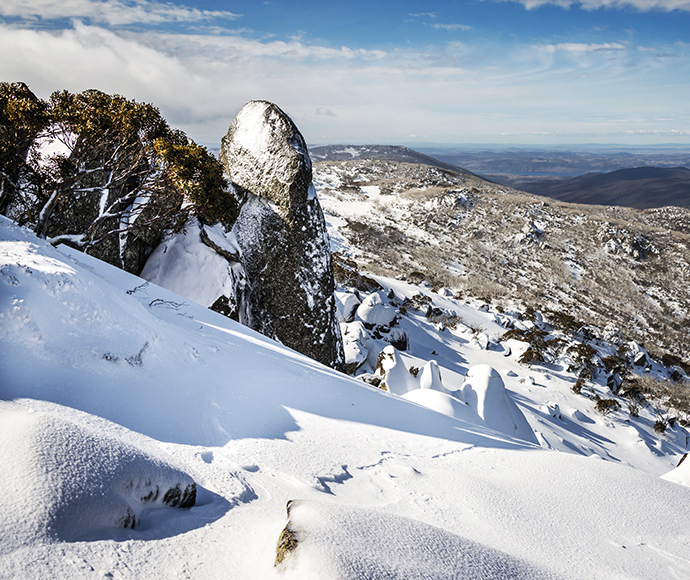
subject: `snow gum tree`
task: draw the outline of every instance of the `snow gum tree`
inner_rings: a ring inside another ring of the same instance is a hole
[[[181,229],[190,215],[196,215],[202,223],[233,223],[237,215],[237,202],[226,186],[221,165],[208,151],[169,126],[154,106],[94,90],[74,94],[67,91],[54,92],[46,104],[36,98],[26,85],[2,83],[0,87],[2,147],[14,155],[4,155],[0,161],[3,189],[0,211],[54,243],[66,243],[131,272],[139,273],[152,250],[158,245],[165,231]]]
[[[4,213],[10,201],[21,197],[22,193],[37,177],[26,162],[27,153],[36,136],[48,124],[47,104],[35,96],[24,83],[0,83],[0,213]],[[27,205],[26,200],[22,205]]]

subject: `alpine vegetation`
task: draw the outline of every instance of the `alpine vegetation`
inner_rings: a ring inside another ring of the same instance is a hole
[[[155,107],[93,90],[77,94],[61,91],[53,93],[48,103],[40,100],[22,83],[0,83],[0,212],[54,243],[66,243],[135,274],[139,273],[166,230],[181,230],[190,214],[209,224],[221,222],[231,225],[237,214],[236,200],[227,191],[219,163],[202,147],[189,140],[183,133],[169,127]]]

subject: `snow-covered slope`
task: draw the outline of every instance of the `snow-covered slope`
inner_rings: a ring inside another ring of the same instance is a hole
[[[426,344],[429,355],[409,362],[426,363],[435,349],[445,386],[462,386],[462,369],[488,363],[501,375],[509,396],[541,436],[568,448],[577,436],[579,454],[546,450],[481,425],[439,413],[331,370],[190,301],[68,248],[54,248],[0,217],[0,490],[0,575],[4,578],[384,578],[685,578],[690,576],[690,487],[657,477],[671,468],[681,445],[668,439],[655,451],[643,430],[617,417],[601,419],[591,411],[569,411],[568,378],[535,376],[509,357],[472,342],[472,330],[429,332],[414,312],[404,320],[416,351]],[[155,489],[185,488],[191,477],[198,489],[195,505],[189,508],[140,501]],[[463,310],[467,322],[482,322],[487,337],[499,329],[493,314],[439,295],[434,303]],[[285,505],[292,499],[289,528],[295,548],[274,568],[278,538],[286,524]],[[127,504],[141,521],[132,529],[118,526],[109,507]],[[540,410],[546,385],[560,407],[560,420]],[[398,298],[416,290],[401,282],[389,281]],[[618,454],[637,468],[600,458]],[[79,498],[88,498],[88,509],[78,513]],[[615,441],[607,433],[626,434]],[[622,423],[610,429],[605,421]]]

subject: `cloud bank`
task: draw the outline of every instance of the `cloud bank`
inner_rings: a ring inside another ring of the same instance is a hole
[[[0,11],[26,20],[0,23],[0,81],[25,81],[41,98],[63,88],[73,91],[94,88],[155,104],[172,125],[182,129],[199,142],[215,146],[238,110],[250,99],[273,100],[293,117],[311,143],[346,142],[407,142],[411,140],[444,142],[499,141],[506,136],[561,136],[564,142],[577,140],[576,135],[624,135],[626,139],[687,138],[690,122],[687,110],[687,81],[690,77],[690,44],[670,41],[662,46],[638,46],[631,39],[594,42],[523,42],[497,44],[493,38],[457,41],[421,46],[402,44],[374,50],[355,45],[325,46],[297,36],[284,40],[221,27],[206,11],[154,2],[70,0],[60,4],[46,0],[4,1]],[[173,27],[142,27],[143,23],[174,22],[186,15],[187,21],[214,24],[214,28],[201,26],[181,32]],[[29,19],[72,18],[60,27],[34,27]],[[223,18],[233,22],[237,15],[223,11]],[[435,22],[440,30],[452,25]]]
[[[201,10],[184,6],[145,0],[130,1],[116,0],[101,1],[97,0],[3,0],[0,6],[0,15],[26,20],[37,19],[47,21],[68,18],[76,18],[113,26],[119,26],[131,24],[146,24],[151,25],[174,22],[194,22],[216,20],[235,20],[241,15],[226,11],[215,11]]]

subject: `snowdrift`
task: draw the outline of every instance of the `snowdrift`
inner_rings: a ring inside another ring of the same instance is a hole
[[[491,380],[486,385],[484,403],[448,410],[448,399],[422,402],[437,412],[335,372],[190,301],[68,248],[55,249],[2,217],[0,221],[0,411],[0,534],[3,538],[0,575],[7,578],[54,577],[237,578],[435,578],[548,577],[597,579],[690,577],[689,545],[690,489],[611,460],[545,450],[487,427]],[[546,421],[558,421],[565,441],[595,438],[598,424],[579,422],[559,397],[562,419],[530,414],[544,432]],[[273,567],[287,500],[301,500],[291,517],[303,538],[282,566]],[[467,360],[501,356],[468,344],[464,359],[451,346],[417,334],[412,341],[467,365]],[[173,488],[182,496],[193,480],[198,494],[193,508],[176,509],[159,502]],[[456,391],[460,375],[443,369],[443,387]],[[129,509],[139,521],[134,530],[114,526],[126,524]],[[616,445],[599,438],[595,443],[613,455]],[[424,387],[421,392],[443,398],[443,392]],[[467,380],[479,392],[478,381]]]
[[[147,528],[145,521],[152,511],[168,508],[190,508],[195,505],[197,497],[196,484],[188,475],[134,447],[100,432],[62,418],[58,407],[53,413],[28,409],[20,405],[0,401],[0,454],[4,466],[0,473],[0,515],[0,535],[3,539],[1,550],[5,552],[38,541],[54,540],[71,541],[107,534],[107,528]]]

